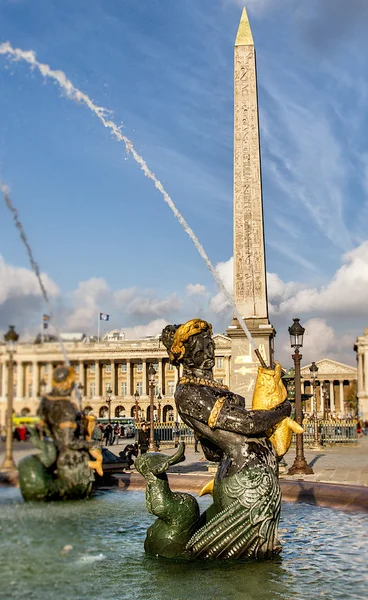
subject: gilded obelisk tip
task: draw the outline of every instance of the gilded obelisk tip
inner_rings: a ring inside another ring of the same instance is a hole
[[[244,7],[241,18],[235,42],[235,46],[248,45],[254,45],[252,34],[246,8]]]

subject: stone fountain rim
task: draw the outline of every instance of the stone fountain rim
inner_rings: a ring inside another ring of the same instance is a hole
[[[280,484],[282,492],[282,500],[288,502],[300,502],[321,507],[326,507],[351,512],[368,513],[368,486],[363,486],[347,484],[328,483],[297,480],[290,481],[280,480]],[[210,475],[180,474],[168,474],[171,490],[178,491],[196,493],[208,482]],[[116,483],[106,487],[110,488],[117,486],[122,491],[145,491],[145,481],[137,472],[115,475]],[[100,490],[106,486],[99,486]]]

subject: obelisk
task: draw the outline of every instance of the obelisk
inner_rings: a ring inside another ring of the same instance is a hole
[[[254,43],[246,10],[244,7],[235,43],[234,58],[234,300],[267,365],[271,365],[273,350],[273,339],[276,333],[269,321],[268,312],[265,255],[261,171],[257,86],[256,60]],[[255,380],[259,363],[247,339],[235,317],[227,332],[232,341],[231,384],[232,390],[245,396],[248,408],[251,404]]]

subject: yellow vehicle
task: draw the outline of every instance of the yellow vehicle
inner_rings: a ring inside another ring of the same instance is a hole
[[[39,421],[39,417],[21,416],[17,417],[13,415],[12,422],[14,427],[16,427],[22,425],[36,425]]]

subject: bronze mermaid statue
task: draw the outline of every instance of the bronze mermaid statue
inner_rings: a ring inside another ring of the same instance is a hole
[[[87,498],[91,494],[95,471],[102,476],[102,454],[98,442],[92,440],[92,432],[96,419],[90,416],[82,417],[72,400],[71,396],[75,383],[75,372],[73,368],[65,366],[60,366],[53,371],[52,390],[41,399],[38,412],[40,418],[38,429],[32,431],[31,438],[33,443],[40,453],[23,458],[19,464],[19,484],[24,500],[29,501],[41,501],[79,499]]]
[[[169,325],[162,331],[162,340],[167,349],[172,364],[184,368],[175,393],[175,399],[180,418],[198,434],[206,458],[219,463],[214,482],[212,487],[213,503],[194,525],[195,532],[186,544],[185,553],[188,558],[214,559],[269,558],[282,551],[277,536],[277,530],[280,513],[281,495],[278,477],[278,457],[270,439],[282,422],[290,417],[291,405],[285,400],[286,394],[281,382],[279,368],[260,371],[258,378],[257,397],[258,405],[262,405],[259,381],[268,375],[276,402],[266,398],[266,404],[274,407],[268,409],[246,410],[244,398],[230,391],[227,386],[215,381],[213,376],[214,358],[214,345],[211,325],[201,319],[193,319],[182,325]],[[284,454],[287,444],[279,444]]]

